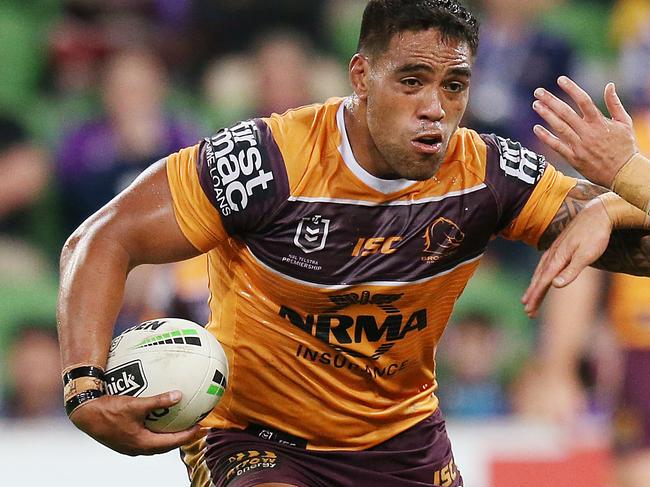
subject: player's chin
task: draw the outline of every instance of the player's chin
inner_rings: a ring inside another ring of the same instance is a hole
[[[423,181],[433,178],[438,172],[440,168],[441,162],[438,157],[428,157],[424,158],[420,157],[417,161],[412,164],[408,171],[409,173],[405,178],[410,180]]]

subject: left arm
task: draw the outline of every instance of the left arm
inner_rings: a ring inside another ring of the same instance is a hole
[[[588,207],[594,214],[594,219],[602,219],[596,225],[605,228],[606,219],[611,223],[609,241],[599,258],[591,263],[593,267],[612,272],[618,272],[641,276],[650,276],[650,222],[644,221],[645,216],[642,211],[634,209],[630,204],[628,209],[634,217],[638,217],[637,225],[631,224],[612,222],[612,218],[598,197],[607,193],[606,189],[583,180],[579,180],[577,185],[571,190],[549,226],[541,237],[538,246],[539,250],[548,250],[579,213]],[[580,235],[588,243],[593,241],[595,236],[590,233]]]
[[[569,192],[561,207],[539,241],[538,248],[546,251],[539,263],[529,287],[522,299],[528,316],[534,316],[550,286],[563,287],[573,281],[584,267],[588,265],[612,272],[619,272],[642,276],[650,276],[650,224],[644,212],[633,207],[611,194],[602,197],[608,190],[584,181],[579,181],[577,185]]]

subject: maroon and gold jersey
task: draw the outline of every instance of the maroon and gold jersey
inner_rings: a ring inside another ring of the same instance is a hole
[[[196,248],[208,253],[211,317],[208,327],[225,347],[230,367],[229,389],[219,405],[203,424],[221,428],[246,428],[250,423],[266,425],[307,440],[307,449],[364,449],[380,443],[423,420],[436,410],[435,350],[454,305],[479,262],[489,241],[498,234],[536,244],[576,181],[560,174],[538,155],[509,140],[460,128],[452,138],[446,158],[437,176],[426,181],[384,180],[371,176],[355,160],[345,130],[342,99],[238,124],[168,158],[167,167],[177,220],[184,234]]]

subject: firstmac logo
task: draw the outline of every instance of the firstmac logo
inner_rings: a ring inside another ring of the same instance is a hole
[[[142,364],[140,360],[134,360],[110,370],[106,372],[104,380],[107,393],[110,395],[120,395],[137,396],[146,389],[148,384],[143,369]]]
[[[249,204],[250,200],[260,197],[263,192],[274,191],[274,177],[268,160],[263,157],[259,129],[253,120],[240,123],[230,128],[223,129],[211,138],[204,139],[205,155],[213,188],[215,201],[222,215],[227,218],[234,212],[239,212],[245,210]]]

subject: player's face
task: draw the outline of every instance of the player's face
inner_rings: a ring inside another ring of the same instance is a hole
[[[396,177],[418,180],[428,179],[437,173],[444,158],[452,135],[456,130],[467,106],[471,71],[471,50],[466,42],[444,38],[437,29],[418,31],[405,31],[394,36],[385,52],[368,61],[367,90],[365,94],[368,130],[378,152],[376,176],[385,177]]]

